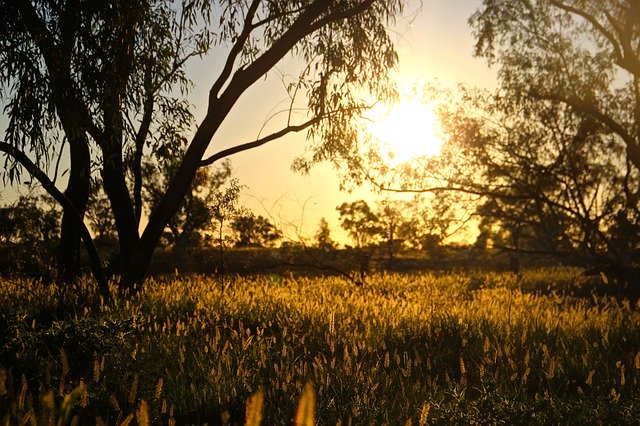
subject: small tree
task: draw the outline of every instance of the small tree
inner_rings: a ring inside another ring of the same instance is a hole
[[[369,272],[371,260],[374,254],[375,248],[375,244],[380,238],[383,232],[383,229],[377,217],[364,200],[359,200],[351,203],[344,203],[336,208],[340,215],[341,227],[347,231],[354,243],[356,261],[359,275],[358,282],[362,281]]]
[[[234,178],[230,180],[228,187],[226,189],[216,188],[212,191],[212,204],[211,209],[213,218],[216,223],[218,248],[219,252],[219,264],[218,273],[221,278],[221,285],[224,290],[224,275],[225,271],[224,258],[224,227],[227,222],[231,221],[239,215],[238,202],[242,186],[239,184],[239,180]]]
[[[252,213],[245,213],[235,219],[232,223],[232,229],[234,233],[235,246],[238,248],[257,247],[273,247],[277,241],[282,237],[281,232],[267,219],[260,215],[256,216]]]
[[[333,250],[335,247],[335,242],[331,239],[329,226],[326,218],[322,217],[320,220],[318,230],[315,235],[315,239],[316,247],[322,250],[327,251]]]
[[[402,213],[402,203],[388,200],[380,205],[377,213],[382,231],[383,243],[387,256],[387,260],[390,266],[393,262],[396,254],[401,247],[403,242],[401,238],[399,237],[400,231],[404,223],[407,222]]]

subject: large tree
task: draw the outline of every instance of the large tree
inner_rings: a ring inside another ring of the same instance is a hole
[[[187,80],[181,70],[185,59],[207,51],[208,33],[194,31],[199,10],[192,7],[174,11],[171,1],[136,2],[116,1],[97,3],[77,0],[59,1],[36,1],[20,0],[0,2],[5,24],[0,30],[0,86],[6,100],[5,111],[9,121],[4,141],[0,143],[0,149],[8,154],[4,171],[12,182],[20,178],[21,166],[27,169],[64,208],[59,259],[59,267],[63,280],[72,278],[78,267],[78,243],[81,235],[89,252],[95,274],[105,295],[108,291],[97,254],[83,221],[91,188],[92,164],[97,164],[115,221],[123,261],[129,257],[138,240],[138,225],[141,215],[141,163],[146,145],[156,153],[175,145],[189,115],[185,104],[174,98],[170,92],[187,89]],[[64,155],[69,157],[68,183],[64,195],[56,186],[59,158]],[[206,3],[191,5],[206,10]]]
[[[499,67],[500,93],[491,99],[489,109],[501,125],[484,126],[474,152],[494,180],[506,185],[501,191],[494,191],[493,202],[485,205],[486,211],[503,222],[517,221],[511,232],[514,245],[527,244],[533,249],[541,247],[586,261],[624,267],[640,265],[640,207],[638,195],[640,190],[640,0],[580,0],[494,1],[486,0],[471,20],[477,41],[476,52]]]
[[[498,69],[498,89],[492,93],[476,89],[444,90],[431,96],[441,99],[439,111],[446,143],[440,156],[424,159],[394,175],[387,173],[383,186],[409,191],[444,193],[452,191],[466,196],[482,218],[483,240],[492,229],[497,231],[494,241],[508,249],[551,254],[577,263],[615,266],[619,270],[640,266],[640,4],[637,0],[526,0],[486,0],[470,20],[477,41],[476,52]]]
[[[143,280],[158,240],[188,193],[199,168],[207,166],[224,157],[259,146],[293,132],[308,130],[311,139],[310,156],[295,164],[304,170],[310,163],[325,160],[340,162],[358,151],[358,134],[352,122],[366,104],[357,96],[368,92],[373,99],[389,95],[387,71],[398,60],[387,30],[403,7],[403,0],[308,0],[286,1],[248,0],[241,1],[167,0],[89,2],[80,0],[1,0],[0,9],[6,24],[0,30],[0,75],[9,117],[9,128],[0,147],[11,159],[5,169],[11,179],[16,177],[18,163],[31,172],[62,205],[91,252],[90,234],[81,223],[89,193],[87,181],[92,159],[97,161],[116,224],[120,250],[121,287],[131,288]],[[300,65],[297,82],[288,86],[292,109],[306,103],[308,113],[296,123],[292,113],[276,132],[205,156],[218,129],[244,93],[289,55]],[[191,117],[183,96],[187,88],[183,65],[189,57],[207,52],[212,48],[222,68],[210,87],[207,110],[192,137],[185,139]],[[166,155],[183,142],[186,147],[175,174],[140,235],[138,231],[142,210],[141,167],[143,155]],[[75,197],[69,188],[64,195],[45,172],[61,147],[52,134],[69,143],[70,158],[69,187],[81,186],[81,196]],[[101,274],[93,253],[94,272]]]

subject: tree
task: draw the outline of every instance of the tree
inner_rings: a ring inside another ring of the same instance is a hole
[[[347,231],[354,244],[353,250],[357,267],[358,276],[355,281],[357,283],[362,283],[369,272],[371,268],[371,261],[374,255],[377,244],[382,236],[384,230],[375,214],[365,200],[360,200],[350,203],[345,202],[336,208],[340,216],[340,223],[342,228]]]
[[[322,250],[327,251],[333,250],[335,247],[335,242],[331,238],[331,232],[326,218],[322,217],[320,220],[317,233],[315,235],[315,239],[316,247]]]
[[[9,206],[5,206],[0,209],[0,236],[2,239],[2,243],[9,244],[14,240],[17,229],[18,218],[13,207]]]
[[[228,186],[223,190],[219,187],[212,190],[212,199],[213,203],[210,207],[212,212],[212,216],[216,223],[217,238],[219,259],[218,273],[221,279],[221,287],[224,291],[225,286],[224,279],[225,270],[224,253],[225,247],[224,234],[226,223],[235,219],[240,213],[238,206],[240,191],[242,187],[239,183],[238,179],[230,179]]]
[[[217,238],[219,246],[223,247],[224,243],[223,239],[225,224],[240,215],[241,210],[238,206],[240,192],[243,186],[240,184],[238,179],[235,178],[230,180],[227,187],[223,189],[219,187],[213,190],[211,207],[213,219],[216,223]]]
[[[501,94],[492,98],[487,109],[502,126],[484,126],[472,152],[478,155],[486,176],[490,176],[503,187],[492,191],[492,202],[484,208],[508,226],[515,247],[564,254],[586,262],[630,267],[640,265],[639,191],[640,187],[640,114],[640,3],[634,0],[616,1],[571,1],[548,0],[527,2],[503,1],[485,1],[482,8],[471,18],[477,41],[475,52],[500,67]]]
[[[545,0],[522,1],[486,0],[470,20],[477,41],[476,53],[498,67],[499,89],[494,93],[464,87],[454,93],[443,91],[433,96],[441,98],[439,113],[446,141],[440,157],[423,159],[406,174],[387,176],[385,184],[393,183],[401,191],[431,192],[438,196],[453,192],[463,195],[483,218],[484,238],[492,237],[507,249],[549,254],[584,264],[603,264],[627,268],[640,266],[640,217],[639,193],[640,185],[640,102],[640,5],[637,1]]]
[[[429,168],[441,174],[436,178],[447,183],[434,186],[438,192],[455,191],[479,197],[474,201],[477,216],[482,218],[483,240],[493,240],[493,247],[536,254],[547,254],[584,264],[618,262],[629,265],[630,260],[611,243],[616,215],[622,210],[634,215],[635,208],[625,194],[630,176],[624,154],[615,137],[589,119],[566,105],[503,91],[493,94],[472,90],[466,92],[457,105],[452,104],[444,121],[449,136],[447,152]],[[429,172],[429,178],[433,179],[434,172]]]
[[[367,104],[355,96],[365,88],[374,99],[390,95],[386,72],[398,60],[386,28],[403,9],[403,0],[324,0],[211,2],[199,0],[183,0],[176,9],[170,0],[83,2],[70,0],[66,3],[2,0],[0,9],[8,22],[0,31],[0,83],[8,98],[10,126],[0,147],[12,160],[5,172],[14,181],[22,165],[59,202],[80,233],[91,256],[94,273],[100,278],[100,264],[83,221],[92,147],[96,146],[100,171],[116,222],[120,254],[121,288],[130,289],[143,281],[155,247],[172,217],[176,214],[196,177],[198,169],[230,155],[268,143],[288,133],[307,130],[312,142],[310,157],[296,162],[296,168],[304,170],[316,161],[350,161],[349,166],[357,166],[358,138],[352,122]],[[296,124],[291,113],[277,132],[204,156],[225,118],[246,90],[264,77],[289,54],[303,63],[297,83],[290,85],[291,110],[306,101],[308,115]],[[208,108],[195,133],[187,142],[185,133],[192,119],[185,100],[174,96],[189,88],[183,66],[190,57],[208,52],[213,46],[222,59],[222,70],[210,87]],[[147,146],[152,156],[162,156],[182,144],[187,147],[172,178],[142,233],[138,233],[142,210],[142,162]],[[82,185],[82,198],[62,193],[44,172],[59,147],[52,135],[63,135],[57,140],[69,142],[72,154],[68,185]],[[106,281],[100,280],[102,292],[107,292]]]
[[[129,2],[121,1],[94,3],[71,0],[63,3],[2,0],[0,7],[10,23],[0,28],[0,86],[5,96],[9,125],[0,149],[10,156],[4,171],[12,182],[17,180],[24,166],[64,208],[59,263],[64,276],[68,279],[75,275],[74,266],[80,234],[89,253],[93,270],[104,296],[108,296],[108,289],[99,258],[83,220],[90,191],[91,167],[93,160],[100,164],[100,172],[116,223],[122,261],[130,257],[138,239],[138,225],[141,215],[141,163],[145,144],[155,151],[170,149],[189,117],[184,105],[169,93],[186,89],[187,80],[181,70],[186,58],[205,52],[208,45],[208,33],[194,31],[198,14],[207,10],[207,3],[190,2],[177,13],[170,1]],[[64,144],[69,144],[69,168],[67,188],[64,195],[45,172],[51,162],[64,153]]]
[[[5,243],[10,243],[21,244],[27,246],[32,246],[41,244],[50,248],[57,243],[58,221],[60,215],[59,211],[51,207],[50,200],[45,197],[38,197],[31,195],[20,196],[13,205],[5,206],[0,209],[0,214],[4,220],[0,228],[2,231],[2,238]]]
[[[0,242],[11,247],[7,252],[14,262],[17,269],[28,274],[51,279],[51,265],[49,261],[49,256],[54,253],[59,243],[58,239],[60,212],[47,197],[40,197],[32,195],[18,197],[15,203],[0,208]]]
[[[403,228],[406,230],[408,226],[403,224],[410,222],[403,215],[404,202],[397,201],[385,200],[378,208],[377,217],[380,223],[380,227],[382,230],[381,235],[383,240],[382,243],[384,245],[387,256],[388,266],[392,265],[396,254],[401,248],[404,242],[400,235]]]
[[[389,263],[392,264],[395,256],[400,250],[407,247],[422,250],[433,256],[439,254],[442,242],[448,237],[456,233],[462,226],[464,219],[460,219],[456,214],[457,208],[454,198],[444,195],[440,197],[414,197],[413,201],[386,200],[378,205],[376,215],[380,223],[382,240],[381,244],[385,249]]]
[[[258,247],[273,247],[276,242],[281,238],[281,234],[269,220],[260,215],[256,216],[252,213],[246,213],[232,220],[232,229],[235,234],[233,238],[235,242],[235,246],[239,248]]]
[[[336,208],[340,216],[340,223],[342,228],[347,231],[353,242],[355,248],[360,249],[374,245],[380,239],[383,229],[378,218],[364,199],[349,203],[345,202]]]
[[[199,246],[210,236],[216,218],[216,213],[220,213],[220,188],[229,180],[232,170],[229,161],[224,161],[218,168],[203,168],[198,170],[191,187],[178,211],[169,221],[163,236],[166,244],[182,250]],[[166,161],[162,167],[152,163],[144,164],[143,177],[146,183],[145,197],[150,211],[156,208],[166,190],[168,185],[176,171],[178,165],[175,157]]]

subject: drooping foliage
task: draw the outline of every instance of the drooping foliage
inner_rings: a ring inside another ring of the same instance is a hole
[[[313,162],[328,160],[357,167],[358,137],[352,122],[367,104],[360,96],[368,93],[373,99],[392,95],[386,73],[398,60],[388,30],[404,7],[404,1],[350,0],[247,1],[155,0],[136,2],[117,0],[104,2],[3,0],[0,5],[7,23],[0,31],[0,85],[10,123],[0,150],[7,154],[4,176],[15,183],[22,167],[35,176],[63,207],[76,242],[81,234],[86,245],[91,245],[89,234],[82,222],[88,200],[92,165],[98,167],[115,221],[121,261],[122,287],[131,287],[143,279],[154,249],[190,189],[199,168],[232,154],[263,145],[286,134],[307,130],[310,138],[309,156],[296,162],[296,168],[307,171]],[[210,145],[220,126],[246,90],[264,77],[287,56],[292,56],[292,82],[286,86],[291,110],[276,132],[217,151]],[[186,95],[190,85],[184,66],[190,58],[208,53],[217,57],[220,70],[210,86],[207,110],[193,135],[190,130],[193,121]],[[176,159],[177,169],[141,235],[138,230],[142,215],[142,166],[144,157],[160,160],[176,156],[177,151],[185,154]],[[64,194],[55,184],[55,158],[69,155],[69,184]],[[92,257],[95,276],[101,275],[99,261]]]
[[[385,172],[383,184],[402,191],[433,192],[439,197],[452,192],[463,198],[480,219],[482,245],[489,243],[504,249],[551,254],[582,265],[609,265],[623,271],[640,266],[640,83],[640,5],[637,1],[541,0],[530,1],[486,0],[470,20],[476,41],[476,53],[497,69],[498,88],[493,92],[462,87],[456,90],[431,87],[429,96],[440,100],[438,109],[445,143],[442,154],[433,158],[418,159],[395,174],[378,167],[377,171]]]
[[[489,108],[499,126],[489,125],[474,150],[485,170],[485,178],[505,186],[512,197],[494,197],[483,206],[487,213],[502,222],[518,223],[511,233],[534,249],[548,250],[578,257],[583,261],[636,267],[640,261],[640,215],[638,193],[640,186],[640,43],[640,3],[633,1],[546,0],[521,2],[505,1],[486,1],[471,19],[477,42],[475,52],[499,67],[500,93],[491,100]]]

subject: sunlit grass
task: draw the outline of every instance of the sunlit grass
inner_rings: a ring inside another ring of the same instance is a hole
[[[18,280],[0,281],[0,303],[7,308],[0,315],[0,335],[4,336],[0,375],[0,407],[4,421],[75,416],[82,422],[122,423],[128,419],[143,423],[240,423],[287,424],[305,413],[312,413],[319,424],[358,423],[417,424],[451,422],[527,423],[630,422],[640,415],[638,380],[640,376],[640,313],[634,303],[601,297],[576,298],[547,290],[578,285],[580,280],[571,270],[529,271],[520,278],[510,274],[377,275],[360,288],[337,278],[314,279],[271,277],[235,279],[224,293],[214,278],[186,277],[150,281],[134,300],[117,300],[113,306],[102,305],[93,287],[85,283],[67,292]],[[538,288],[546,292],[539,295],[524,291]]]

